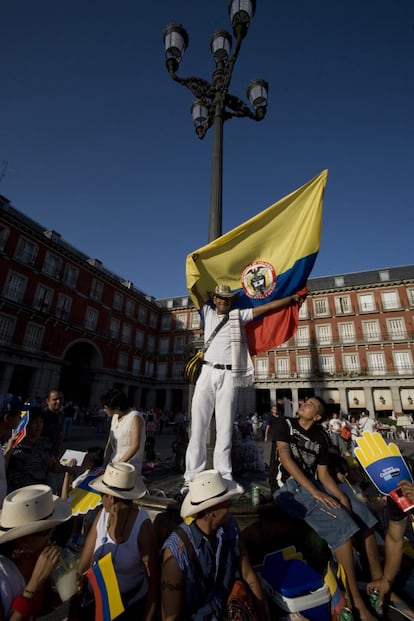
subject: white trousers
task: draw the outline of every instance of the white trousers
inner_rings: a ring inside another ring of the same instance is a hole
[[[207,435],[212,417],[215,411],[216,429],[216,439],[213,457],[213,467],[221,473],[224,478],[232,479],[232,468],[231,457],[233,425],[235,419],[237,404],[237,389],[233,384],[232,371],[217,369],[204,364],[200,376],[196,383],[192,401],[191,414],[191,433],[186,455],[186,464],[185,481],[191,481],[195,474],[204,470],[206,466],[207,453],[206,448]]]

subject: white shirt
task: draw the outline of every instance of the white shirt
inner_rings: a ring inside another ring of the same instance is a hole
[[[231,364],[231,350],[230,327],[230,323],[228,320],[220,329],[213,339],[205,354],[205,359],[210,362],[222,364]],[[203,308],[204,322],[204,338],[206,343],[215,328],[223,319],[224,315],[218,315],[215,308],[205,304]],[[252,309],[241,309],[240,315],[243,325],[249,322],[253,319],[253,313]]]

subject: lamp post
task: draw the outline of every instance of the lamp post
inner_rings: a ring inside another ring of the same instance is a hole
[[[188,34],[181,25],[171,24],[164,29],[164,39],[167,71],[173,80],[189,89],[196,98],[191,107],[191,112],[196,133],[199,138],[203,139],[209,129],[213,127],[213,145],[210,202],[209,242],[221,236],[222,232],[222,185],[223,157],[223,129],[224,121],[234,118],[247,117],[256,121],[264,120],[267,108],[268,86],[266,81],[259,79],[251,81],[247,89],[247,95],[252,108],[238,97],[228,93],[234,66],[239,54],[243,40],[247,34],[256,6],[256,0],[229,0],[229,14],[235,41],[234,51],[231,55],[232,39],[231,34],[221,30],[214,33],[211,39],[210,46],[215,63],[215,68],[210,82],[198,77],[178,77],[177,71],[189,42]]]

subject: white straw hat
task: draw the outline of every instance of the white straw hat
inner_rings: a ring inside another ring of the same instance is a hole
[[[218,471],[214,470],[205,470],[195,476],[188,486],[189,490],[183,501],[180,513],[183,518],[198,514],[206,509],[222,503],[228,500],[234,500],[242,495],[245,490],[235,482],[224,479]]]
[[[2,510],[0,512],[0,544],[31,534],[54,528],[55,526],[68,520],[72,514],[69,504],[58,496],[54,496],[50,487],[44,484],[35,484],[20,488],[10,493],[4,498]]]
[[[239,291],[233,293],[228,285],[216,285],[214,293],[210,293],[211,297],[213,297],[216,295],[223,298],[231,298],[235,297],[239,295]]]
[[[137,499],[143,497],[146,493],[146,489],[143,481],[141,477],[136,475],[136,470],[134,466],[128,463],[119,462],[108,464],[103,475],[91,481],[88,486],[101,493],[124,499]]]

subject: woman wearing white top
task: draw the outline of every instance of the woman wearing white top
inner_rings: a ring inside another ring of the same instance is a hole
[[[126,395],[121,391],[117,389],[112,389],[102,397],[103,408],[107,415],[111,416],[111,425],[104,455],[104,467],[110,463],[126,462],[132,464],[135,468],[137,478],[141,475],[146,437],[145,422],[141,413],[136,410],[129,408]]]

